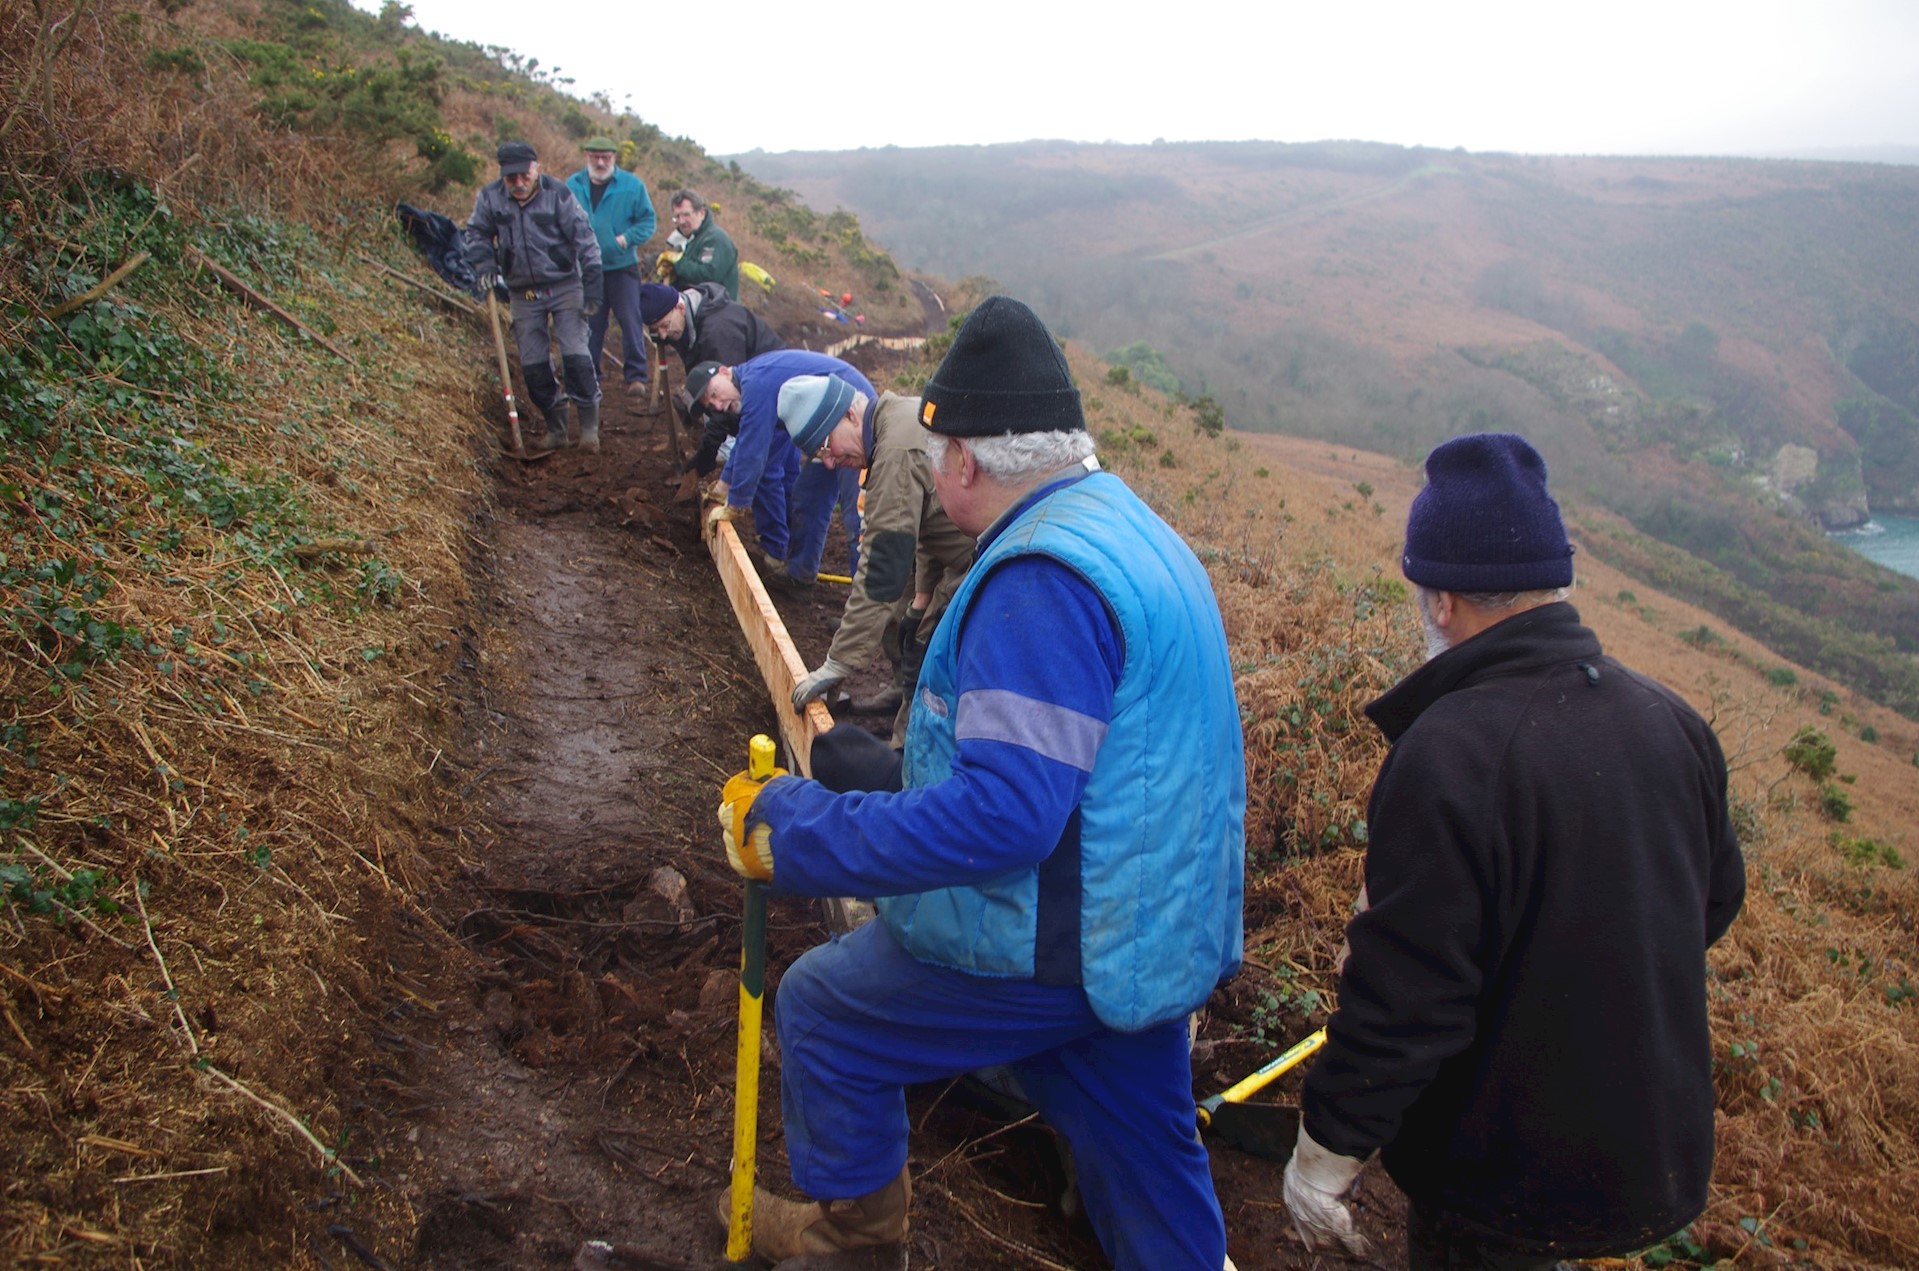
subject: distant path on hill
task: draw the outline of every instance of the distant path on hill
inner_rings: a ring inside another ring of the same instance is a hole
[[[1330,199],[1259,221],[1226,235],[1194,243],[1185,244],[1145,258],[1150,261],[1173,261],[1187,258],[1231,244],[1267,234],[1285,226],[1305,222],[1348,208],[1391,197],[1410,186],[1436,176],[1455,175],[1455,169],[1439,164],[1428,164],[1374,188]]]

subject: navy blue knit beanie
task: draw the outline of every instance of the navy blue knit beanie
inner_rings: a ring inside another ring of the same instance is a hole
[[[1059,345],[1029,307],[1005,296],[990,296],[971,313],[956,334],[949,352],[922,391],[920,422],[931,431],[947,436],[972,437],[1035,432],[1082,431],[1085,427],[1079,396]]]
[[[1433,449],[1426,460],[1428,482],[1411,503],[1401,567],[1408,580],[1434,590],[1495,593],[1549,590],[1573,583],[1572,554],[1558,506],[1548,491],[1545,461],[1525,439],[1514,434],[1482,433],[1455,438]]]
[[[672,287],[660,283],[646,282],[640,287],[640,316],[643,324],[650,325],[659,321],[673,311],[681,301],[680,293]]]

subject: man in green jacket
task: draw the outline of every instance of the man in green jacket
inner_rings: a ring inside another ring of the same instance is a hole
[[[898,671],[903,700],[895,723],[894,742],[902,741],[911,696],[926,645],[947,602],[972,562],[975,541],[948,518],[934,491],[925,431],[918,423],[920,400],[884,391],[876,403],[838,376],[808,375],[786,381],[778,397],[779,417],[800,452],[834,470],[865,469],[860,559],[842,619],[823,664],[798,682],[791,701],[797,711],[872,660],[890,618],[910,592],[911,600],[899,622],[901,656]]]
[[[672,259],[672,286],[684,290],[705,282],[718,282],[724,286],[731,300],[739,300],[739,254],[729,235],[718,226],[713,211],[697,191],[682,188],[671,197],[670,206],[676,237],[682,240],[677,258]]]

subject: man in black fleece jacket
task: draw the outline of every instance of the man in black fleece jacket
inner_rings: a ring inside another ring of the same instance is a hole
[[[1353,920],[1328,1042],[1305,1083],[1300,1138],[1284,1179],[1285,1199],[1306,1244],[1365,1249],[1340,1198],[1374,1149],[1408,1198],[1409,1265],[1528,1271],[1571,1257],[1630,1252],[1668,1237],[1702,1211],[1715,1153],[1705,950],[1724,933],[1744,900],[1744,867],[1728,814],[1726,762],[1709,725],[1675,694],[1609,658],[1563,597],[1573,578],[1570,547],[1538,453],[1520,436],[1479,433],[1436,447],[1409,518],[1402,571],[1417,586],[1430,660],[1366,709],[1393,744],[1371,794],[1364,908]]]

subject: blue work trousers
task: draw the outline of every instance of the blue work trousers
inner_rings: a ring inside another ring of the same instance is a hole
[[[847,537],[849,548],[848,578],[857,576],[860,551],[862,520],[860,502],[862,473],[857,469],[844,468],[836,470],[838,493],[836,508]]]
[[[597,372],[601,364],[605,339],[611,320],[617,318],[621,330],[622,348],[621,359],[623,379],[626,384],[646,384],[649,376],[648,358],[639,301],[641,281],[637,268],[606,271],[603,277],[605,303],[588,321],[588,351]]]
[[[1102,1246],[1119,1271],[1219,1271],[1226,1251],[1223,1217],[1211,1181],[1207,1153],[1197,1137],[1186,1019],[1177,1017],[1136,1033],[1116,1033],[1096,1019],[1081,989],[969,974],[920,962],[901,948],[883,922],[876,920],[797,959],[778,984],[774,1011],[782,1058],[782,1103],[793,1181],[806,1194],[825,1201],[863,1196],[887,1184],[905,1166],[909,1131],[904,1088],[999,1064],[1009,1066],[1040,1115],[1072,1145],[1085,1209]]]
[[[796,580],[809,581],[816,577],[821,567],[825,544],[836,508],[850,543],[852,563],[847,577],[857,573],[857,551],[861,523],[858,509],[859,473],[857,469],[828,469],[824,464],[809,461],[802,466],[793,488],[787,573]]]
[[[796,449],[785,443],[769,446],[766,463],[752,497],[751,506],[761,549],[769,560],[786,561],[790,552],[789,517],[798,478],[804,474]]]

